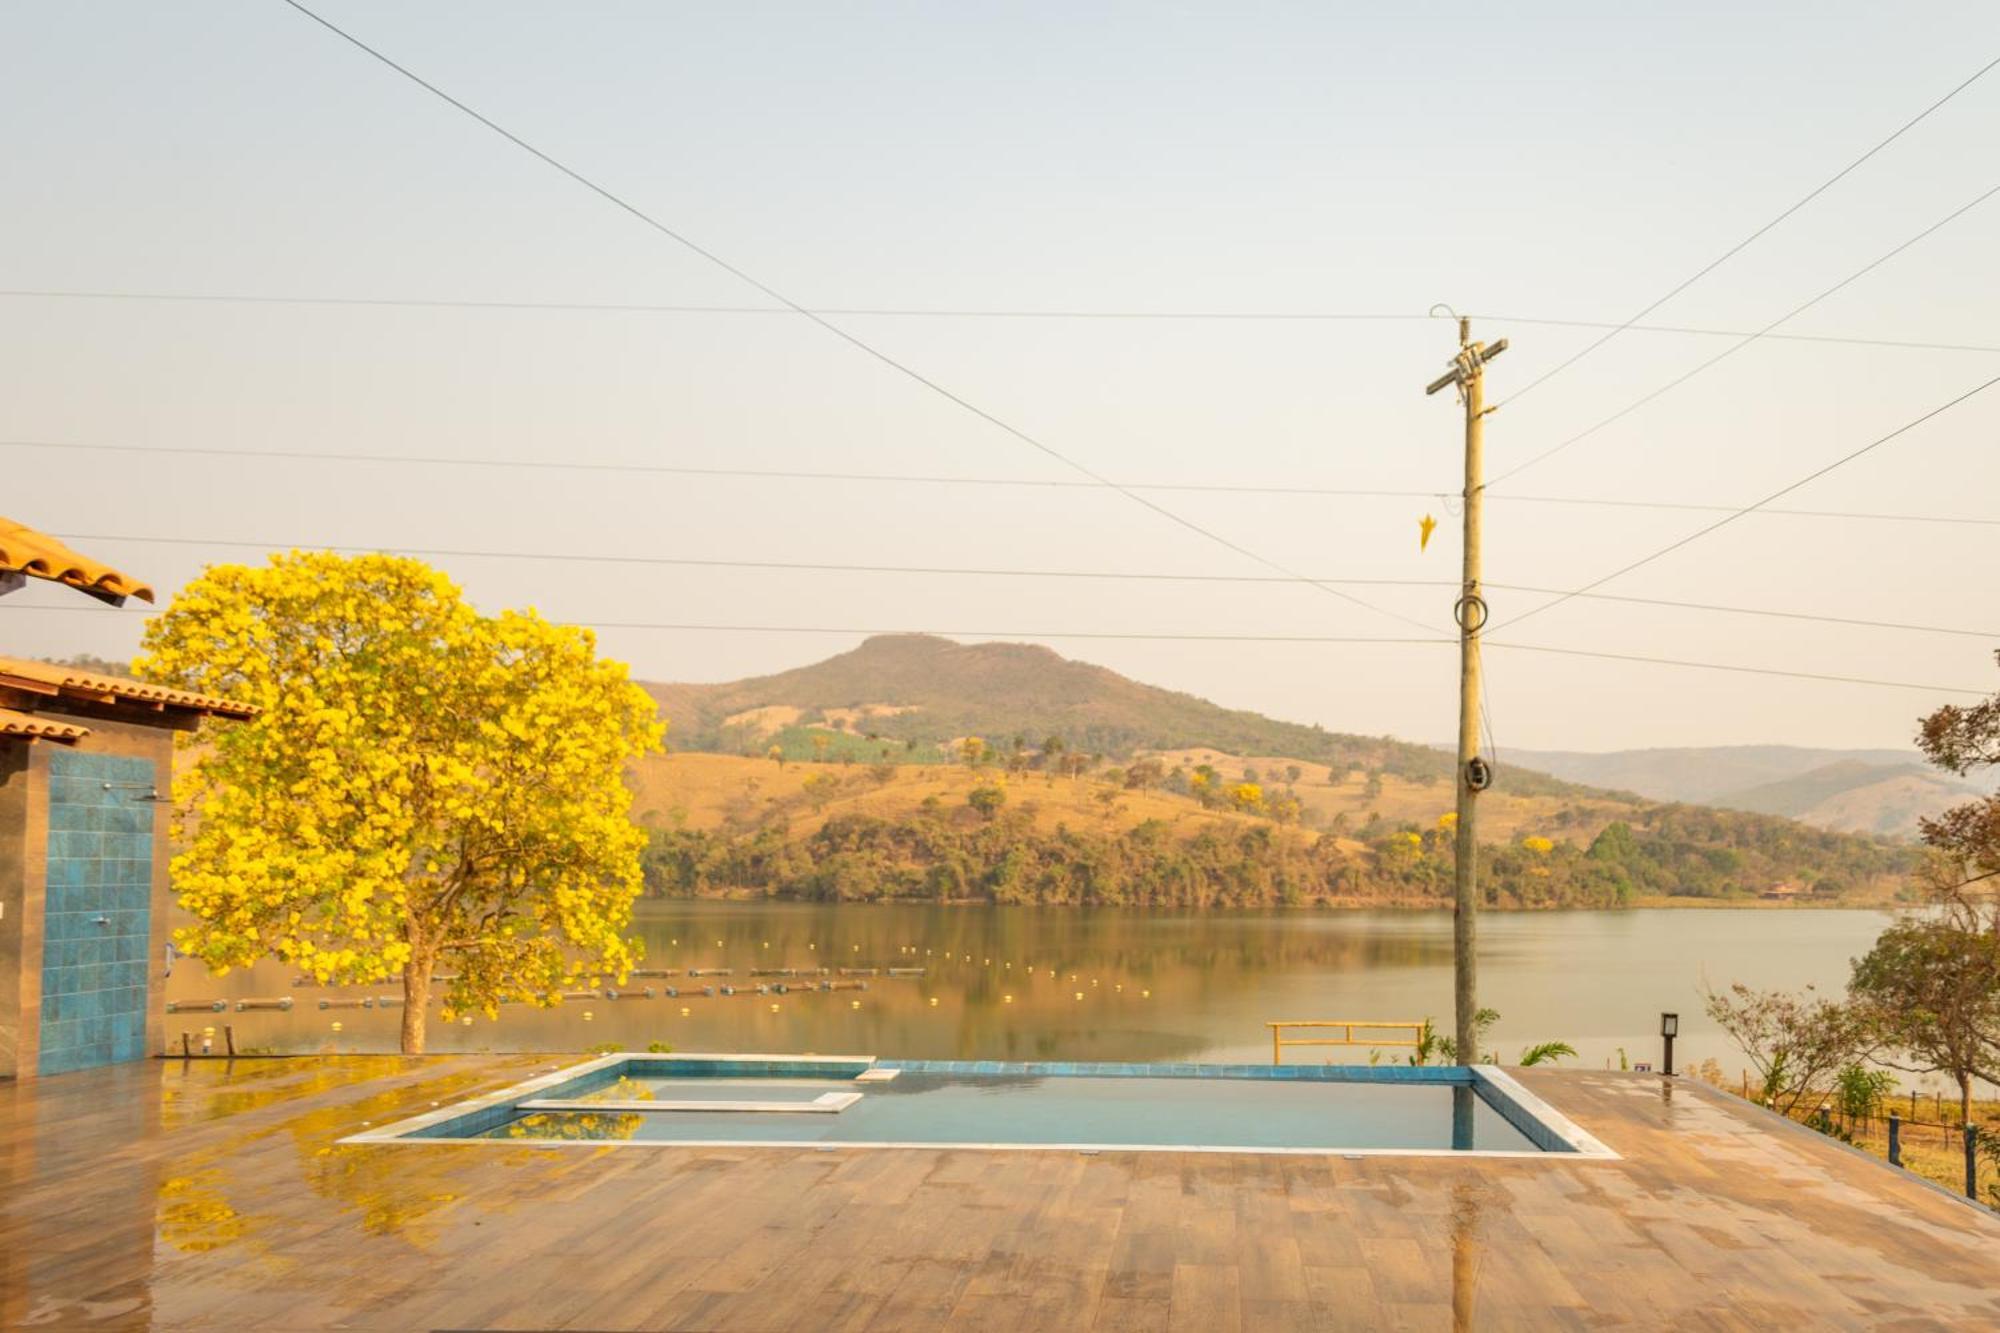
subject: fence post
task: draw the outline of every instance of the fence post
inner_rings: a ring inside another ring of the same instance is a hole
[[[1890,1111],[1888,1118],[1887,1160],[1891,1166],[1902,1166],[1900,1137],[1901,1119],[1897,1112]]]
[[[1968,1199],[1977,1200],[1977,1162],[1976,1151],[1977,1127],[1968,1123],[1963,1126],[1965,1181],[1965,1191]]]

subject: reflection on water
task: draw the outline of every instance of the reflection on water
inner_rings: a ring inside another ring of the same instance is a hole
[[[637,924],[651,969],[731,968],[729,976],[632,977],[628,988],[653,987],[653,998],[571,1000],[554,1010],[508,1005],[495,1021],[431,1025],[432,1050],[581,1050],[607,1043],[634,1050],[657,1040],[679,1050],[851,1053],[910,1058],[1268,1061],[1268,1020],[1318,1018],[1416,1019],[1451,1014],[1451,924],[1448,913],[1284,911],[1174,915],[1131,910],[673,902],[643,904]],[[1502,1013],[1491,1043],[1509,1061],[1533,1041],[1569,1040],[1589,1065],[1658,1059],[1658,1013],[1681,1013],[1680,1060],[1689,1066],[1713,1055],[1734,1069],[1737,1057],[1701,1015],[1701,983],[1836,986],[1885,923],[1883,914],[1853,911],[1657,910],[1616,913],[1491,913],[1482,920],[1481,1000]],[[272,962],[217,980],[190,962],[177,969],[168,992],[177,1001],[292,995],[293,1011],[170,1015],[166,1032],[230,1023],[240,1045],[294,1052],[394,1049],[397,1010],[318,1009],[320,998],[396,993],[392,985],[345,991],[294,986],[294,971]],[[851,976],[867,990],[798,991],[799,978],[753,977],[751,969],[923,968],[921,977]],[[665,987],[728,986],[745,994],[665,998]],[[785,982],[788,993],[754,994],[758,982]]]
[[[624,1141],[632,1139],[646,1118],[639,1113],[538,1112],[524,1115],[488,1136],[520,1140],[603,1141]]]

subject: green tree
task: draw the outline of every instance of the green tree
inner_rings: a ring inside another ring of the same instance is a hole
[[[1882,1048],[1878,1058],[1908,1072],[1946,1074],[1959,1086],[1961,1123],[1970,1123],[1973,1080],[2000,1080],[2000,941],[1991,933],[1941,918],[1904,920],[1884,931],[1868,954],[1854,963],[1849,990],[1862,1007]]]
[[[1945,705],[1922,720],[1916,742],[1933,764],[1962,777],[2000,766],[2000,693],[1972,706]],[[1937,816],[1919,821],[1923,840],[1958,871],[1958,881],[1982,881],[2000,874],[2000,792],[1953,807]],[[1988,903],[2000,902],[1988,894]]]
[[[236,698],[260,708],[253,721],[211,728],[176,784],[181,848],[172,868],[180,903],[195,919],[176,942],[220,972],[272,955],[328,984],[403,982],[402,1049],[422,1052],[433,975],[441,961],[452,965],[445,1015],[477,1007],[492,1015],[503,1000],[556,1004],[565,985],[624,977],[640,951],[623,933],[639,890],[645,834],[631,819],[625,764],[660,745],[658,710],[619,663],[598,658],[593,635],[525,613],[476,614],[449,579],[418,561],[382,555],[291,553],[260,567],[212,566],[148,625],[138,669],[145,679]]]
[[[968,793],[967,804],[989,822],[994,819],[1007,800],[1005,789],[997,785],[988,785],[974,788]]]
[[[1852,1062],[1867,1048],[1870,1040],[1870,1021],[1860,1007],[1815,994],[1809,985],[1804,994],[1758,991],[1737,982],[1726,992],[1707,991],[1704,1005],[1710,1018],[1740,1047],[1760,1077],[1762,1102],[1787,1115],[1802,1098],[1824,1087],[1837,1070]]]

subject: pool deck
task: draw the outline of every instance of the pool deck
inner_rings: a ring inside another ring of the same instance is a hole
[[[508,1145],[338,1145],[343,1135],[519,1081],[558,1062],[550,1056],[148,1062],[16,1084],[0,1081],[0,1327],[655,1329],[1051,1329],[2000,1327],[2000,1218],[1713,1090],[1648,1075],[1525,1069],[1521,1082],[1623,1155],[1614,1161],[773,1148],[538,1149]]]

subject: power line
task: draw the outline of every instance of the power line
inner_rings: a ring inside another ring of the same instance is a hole
[[[1801,488],[1980,394],[2000,382],[2000,376],[1996,376],[1839,458],[1790,483],[1767,496],[1576,589],[1567,592],[1506,622],[1505,626],[1511,626],[1589,592],[1690,544],[1757,510],[1769,502]]]
[[[0,441],[0,448],[14,448],[210,457],[242,461],[304,461],[355,464],[460,467],[681,476],[732,479],[1095,490],[1113,489],[1111,483],[1086,480],[990,477],[813,470],[736,468],[565,460],[377,454],[306,450],[237,450],[200,446],[153,446],[16,439]],[[1117,487],[1131,491],[1314,497],[1437,500],[1449,493],[1436,490],[1202,483],[1122,482]],[[1773,507],[1758,512],[1775,516],[2000,528],[2000,518]],[[1488,497],[1518,503],[1725,513],[1737,513],[1737,506],[1606,497],[1509,494]]]
[[[533,145],[296,0],[282,0],[299,13],[666,238],[823,329],[864,354],[1056,462],[1111,489],[1169,521],[1239,555],[1369,611],[1428,630],[1428,625],[1328,585],[1316,584],[1287,567],[1106,478],[1033,435],[981,407],[871,343],[825,318],[680,232],[596,181]]]
[[[2000,192],[2000,184],[1996,184],[1944,217],[1755,332],[1749,334],[1688,370],[1647,393],[1618,411],[1501,473],[1488,485],[1497,485],[1588,438],[1693,379],[1817,304],[1845,288]]]
[[[1642,309],[1622,325],[1609,331],[1511,395],[1505,402],[1515,401],[1583,359],[1683,292],[1758,240],[1889,146],[2000,64],[1997,56],[1850,163],[1740,241]]]
[[[1024,641],[1048,639],[1288,645],[1456,646],[1456,639],[1289,634],[933,629],[843,627],[839,626],[593,621],[558,621],[554,623],[598,630],[635,630],[759,634],[817,634],[847,636],[923,635],[937,637]],[[1484,647],[1593,659],[1826,682],[1984,697],[1987,690],[1803,671],[1487,640]],[[120,614],[102,607],[54,605],[12,607],[18,611]],[[123,615],[160,614],[146,609],[124,608]]]
[[[528,312],[644,314],[699,314],[790,317],[797,313],[787,307],[721,304],[391,298],[24,288],[0,290],[0,298],[122,302]],[[1427,322],[1432,316],[1391,312],[1170,310],[1052,308],[813,306],[813,313],[829,317],[1035,321],[1310,323]],[[1631,324],[1577,319],[1475,314],[1472,318],[1516,324],[1714,337],[1744,337],[1746,330],[1679,325]],[[2000,354],[2000,345],[1772,332],[1765,339],[1893,349]]]
[[[314,549],[350,553],[386,551],[438,559],[496,559],[543,563],[585,563],[790,572],[1219,584],[1287,585],[1295,580],[1275,575],[881,564],[850,562],[793,561],[454,548],[432,548],[395,544],[362,545],[93,533],[61,533],[65,541],[92,543],[117,542],[261,550]],[[1772,609],[1613,594],[1582,593],[1584,599],[1667,608],[1964,637],[2000,641],[2000,630],[1979,630]],[[1447,579],[1313,577],[1313,581],[1348,587],[1456,588],[1460,583]],[[1548,595],[1565,593],[1565,589],[1504,583],[1485,583],[1489,590]]]
[[[1487,640],[1484,646],[1513,651],[1530,652],[1616,661],[1807,680],[1970,695],[1984,697],[1989,691],[1870,678],[1642,655]]]

